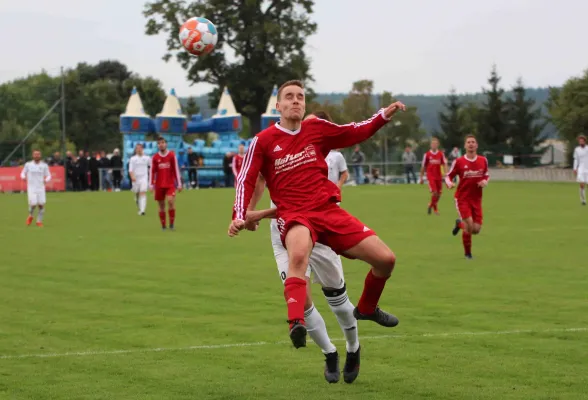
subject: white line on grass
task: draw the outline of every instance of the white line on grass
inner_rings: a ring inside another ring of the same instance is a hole
[[[186,347],[170,348],[158,348],[115,350],[103,350],[57,353],[47,353],[11,355],[0,355],[0,359],[46,358],[57,357],[72,357],[102,355],[113,355],[135,353],[164,352],[219,349],[243,347],[252,347],[270,345],[276,345],[289,344],[289,341],[265,342],[257,342],[225,344],[199,345]],[[437,338],[454,337],[506,335],[525,334],[560,333],[573,332],[588,332],[588,328],[558,328],[538,330],[516,330],[494,331],[466,332],[422,333],[424,334],[395,334],[372,336],[363,336],[359,338],[362,340],[401,339],[420,338]],[[332,341],[343,341],[346,339],[332,339]]]

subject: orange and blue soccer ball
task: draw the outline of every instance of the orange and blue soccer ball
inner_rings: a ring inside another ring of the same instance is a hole
[[[207,19],[202,17],[194,17],[186,21],[181,27],[179,33],[179,38],[184,48],[190,53],[196,56],[208,54],[213,50],[217,43],[218,39],[218,35],[217,30],[213,23]]]

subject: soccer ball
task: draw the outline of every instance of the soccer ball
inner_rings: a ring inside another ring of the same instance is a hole
[[[184,48],[191,54],[198,56],[211,53],[218,41],[218,36],[216,28],[212,22],[205,18],[199,17],[194,17],[186,21],[181,27],[179,33],[179,38]]]

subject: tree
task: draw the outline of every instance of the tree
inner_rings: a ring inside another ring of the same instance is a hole
[[[493,66],[490,77],[487,82],[490,84],[490,89],[483,89],[486,99],[480,113],[480,123],[478,126],[481,144],[489,149],[497,149],[506,144],[508,138],[507,117],[506,105],[503,99],[504,91],[499,85],[501,78],[499,77],[495,66]]]
[[[510,148],[511,152],[515,157],[515,164],[533,165],[535,159],[528,157],[536,153],[536,148],[541,140],[540,136],[546,124],[542,117],[542,113],[540,108],[536,107],[535,102],[526,95],[526,90],[521,79],[519,78],[516,85],[513,89],[512,97],[507,100],[508,126],[508,136],[510,139]]]
[[[588,69],[581,75],[583,76],[570,78],[561,88],[550,88],[550,96],[548,100],[547,105],[550,115],[550,119],[557,128],[562,139],[568,141],[568,161],[571,165],[573,152],[576,141],[576,137],[580,134],[588,134]]]
[[[276,0],[268,1],[216,0],[187,2],[176,0],[156,0],[145,4],[144,15],[148,18],[145,32],[149,35],[167,34],[167,51],[163,58],[168,61],[173,55],[187,72],[188,79],[194,83],[206,82],[217,86],[208,96],[212,107],[217,105],[223,86],[228,87],[238,112],[249,118],[252,132],[259,132],[261,124],[260,117],[267,105],[267,95],[275,85],[290,79],[300,79],[307,82],[312,80],[308,59],[304,50],[306,38],[315,33],[318,26],[310,20],[314,4],[314,0]],[[194,57],[183,50],[177,35],[182,22],[195,15],[205,15],[214,22],[219,33],[219,39],[215,50],[207,56]]]
[[[462,146],[464,137],[467,132],[466,126],[464,122],[464,117],[458,95],[456,93],[455,89],[452,88],[445,104],[446,113],[439,112],[438,115],[441,130],[438,134],[444,148],[449,149],[456,147],[460,148]]]
[[[194,97],[189,97],[186,103],[185,110],[184,110],[188,117],[189,118],[190,118],[194,115],[198,114],[200,112],[200,108],[196,102]]]

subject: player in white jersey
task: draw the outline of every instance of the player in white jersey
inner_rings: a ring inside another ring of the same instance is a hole
[[[46,195],[45,184],[51,180],[51,176],[48,165],[41,160],[41,152],[38,150],[34,150],[32,154],[33,160],[26,163],[21,173],[21,178],[27,182],[27,192],[29,208],[29,215],[26,221],[27,226],[31,224],[33,220],[34,209],[38,206],[39,210],[37,215],[36,226],[43,227],[43,219],[46,201]]]
[[[129,173],[132,183],[132,190],[135,194],[139,215],[145,215],[147,199],[147,193],[149,185],[149,169],[151,166],[151,158],[144,154],[143,145],[139,143],[136,145],[135,154],[130,158],[129,165]]]
[[[347,356],[343,372],[345,382],[351,383],[358,377],[360,362],[360,348],[356,318],[352,315],[354,307],[347,295],[341,259],[332,249],[316,242],[309,259],[309,264],[306,272],[307,286],[307,295],[305,303],[305,320],[308,333],[313,340],[321,349],[326,358],[324,374],[326,380],[331,383],[338,382],[340,377],[338,352],[329,337],[324,319],[314,305],[311,294],[310,275],[313,274],[315,282],[321,285],[323,293],[345,336]],[[278,222],[274,217],[270,224],[271,240],[279,274],[283,283],[286,279],[289,263],[288,252],[281,242]],[[345,160],[340,152],[335,151],[330,153],[326,160],[329,165],[329,180],[341,187],[346,180],[348,175]],[[262,196],[265,189],[265,179],[260,175],[247,213],[248,217],[258,220],[262,218],[271,218],[275,207],[272,201],[270,210],[253,211]],[[330,121],[330,117],[325,112],[318,112],[308,115],[306,119],[319,117]],[[256,227],[249,226],[248,229],[255,230]],[[331,175],[331,162],[333,171]]]
[[[347,166],[346,161],[342,153],[336,150],[331,150],[327,156],[325,160],[328,166],[328,179],[332,182],[338,185],[340,190],[344,184],[347,180],[349,175]]]
[[[586,144],[587,140],[585,135],[579,135],[578,138],[578,145],[574,151],[574,161],[573,170],[577,177],[577,181],[580,185],[580,197],[582,205],[586,205],[586,199],[585,188],[588,183],[588,147]]]

